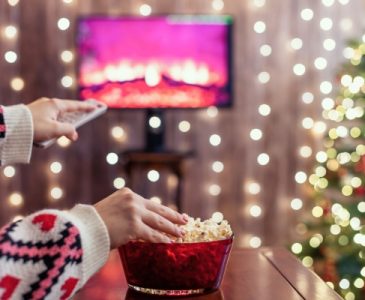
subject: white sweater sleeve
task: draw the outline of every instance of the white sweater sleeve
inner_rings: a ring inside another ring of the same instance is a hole
[[[4,136],[0,140],[0,165],[6,165],[14,163],[28,163],[30,160],[32,150],[33,136],[33,124],[31,112],[26,105],[21,104],[21,105],[2,107],[2,116],[4,131]]]

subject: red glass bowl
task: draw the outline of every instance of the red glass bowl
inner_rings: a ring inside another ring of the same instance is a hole
[[[129,287],[140,292],[158,295],[182,296],[186,295],[206,293],[218,289],[222,280],[233,242],[233,237],[219,241],[188,243],[152,243],[136,241],[130,242],[119,248],[119,252]]]

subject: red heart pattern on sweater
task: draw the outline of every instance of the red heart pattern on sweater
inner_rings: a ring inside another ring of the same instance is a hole
[[[20,281],[21,280],[17,278],[9,275],[7,275],[0,279],[0,292],[2,288],[3,289],[5,290],[0,299],[1,300],[9,300],[13,294]]]
[[[41,224],[41,225],[40,229],[45,232],[47,232],[53,229],[57,216],[52,214],[40,214],[33,218],[32,223],[35,224]]]
[[[79,280],[77,278],[71,277],[67,279],[62,286],[61,289],[65,291],[63,295],[61,296],[60,300],[64,300],[69,299],[69,298],[72,294]]]

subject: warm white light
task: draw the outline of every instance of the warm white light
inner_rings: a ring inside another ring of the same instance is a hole
[[[341,232],[341,227],[339,226],[340,225],[334,224],[330,226],[330,230],[331,234],[336,235],[340,234]]]
[[[302,200],[298,198],[294,198],[293,200],[292,198],[291,205],[290,203],[292,209],[295,210],[300,210],[303,206],[303,202]]]
[[[9,197],[9,201],[10,205],[15,206],[21,206],[23,203],[23,198],[21,194],[17,192],[12,193]]]
[[[160,173],[158,171],[154,170],[150,170],[147,174],[148,181],[149,179],[152,182],[156,182],[158,181],[160,177]]]
[[[344,289],[348,289],[350,287],[350,283],[348,279],[343,279],[341,280],[340,280],[339,284],[340,288]]]
[[[72,87],[73,83],[73,78],[71,76],[67,75],[63,76],[61,79],[61,83],[63,87],[68,88]]]
[[[320,85],[320,91],[324,94],[328,94],[332,92],[332,83],[328,81],[323,81]]]
[[[263,7],[265,5],[266,1],[267,0],[253,0],[253,4],[257,7]]]
[[[359,289],[362,289],[363,288],[365,284],[363,279],[361,278],[357,278],[354,282],[354,286]]]
[[[209,186],[209,194],[213,196],[218,196],[221,192],[221,188],[220,186],[216,184],[213,184]]]
[[[3,172],[4,176],[10,178],[14,177],[16,172],[14,167],[12,166],[6,166],[3,170]]]
[[[224,164],[220,161],[216,161],[212,163],[212,170],[217,173],[221,173],[224,169]]]
[[[313,126],[313,130],[314,134],[320,135],[324,133],[326,131],[327,127],[326,123],[322,121],[316,121]]]
[[[330,31],[328,30],[332,29],[333,23],[332,19],[328,18],[322,18],[320,22],[320,25],[321,29],[325,31]]]
[[[300,184],[304,183],[307,179],[307,175],[302,171],[300,171],[296,173],[295,176],[295,181]]]
[[[151,128],[155,128],[156,129],[160,127],[162,123],[162,122],[160,118],[156,116],[152,116],[149,120],[149,125]]]
[[[14,77],[16,78],[11,79],[10,84],[11,88],[15,91],[19,91],[23,90],[23,89],[25,85],[25,84],[23,79],[19,77]]]
[[[293,38],[290,43],[291,47],[295,50],[298,50],[302,48],[303,44],[302,39],[298,38]]]
[[[52,162],[50,166],[50,169],[52,173],[57,174],[61,172],[62,170],[62,164],[60,162],[54,161],[56,162]]]
[[[269,82],[270,78],[270,74],[269,73],[264,71],[265,72],[260,72],[258,75],[258,79],[260,83],[264,84],[268,82]]]
[[[72,0],[64,0],[62,1],[66,4],[70,4],[74,1]]]
[[[306,104],[309,104],[313,102],[314,100],[314,96],[313,94],[309,92],[305,92],[304,94],[303,92],[301,99],[302,97],[302,101]]]
[[[304,74],[306,70],[305,66],[303,64],[297,63],[299,64],[295,64],[293,67],[293,71],[295,75],[300,76],[304,75]]]
[[[334,108],[335,104],[334,100],[331,98],[327,98],[329,97],[325,98],[324,98],[321,103],[323,109],[326,110],[332,110],[330,109]]]
[[[261,104],[258,109],[260,115],[261,114],[263,116],[268,116],[271,112],[271,107],[269,105],[265,104]]]
[[[211,218],[213,222],[217,223],[221,223],[223,221],[224,217],[222,213],[220,212],[215,212],[213,213]]]
[[[364,213],[365,213],[365,202],[363,201],[362,201],[358,203],[357,208],[359,211],[359,212]]]
[[[353,57],[355,52],[353,48],[349,47],[346,47],[343,51],[343,56],[347,59],[351,59]]]
[[[350,1],[351,0],[338,0],[339,3],[343,5],[347,5]]]
[[[4,34],[6,38],[11,39],[15,38],[17,35],[18,30],[17,29],[16,27],[12,25],[7,25],[9,26],[6,26],[4,30]]]
[[[266,57],[267,56],[271,55],[272,51],[272,49],[270,45],[264,44],[266,45],[262,45],[260,48],[260,53],[261,55]]]
[[[62,61],[66,63],[69,63],[73,61],[74,56],[72,51],[68,50],[63,50],[65,51],[62,51],[60,56]]]
[[[191,126],[190,122],[186,121],[181,121],[180,123],[179,121],[178,127],[181,132],[185,133],[189,131],[191,127]]]
[[[311,129],[313,127],[314,123],[313,119],[309,117],[307,117],[302,120],[302,124],[303,128],[307,129]]]
[[[322,4],[327,7],[329,7],[333,5],[335,1],[336,0],[322,0]]]
[[[121,189],[121,188],[125,187],[126,182],[125,181],[122,177],[118,177],[116,178],[115,178],[113,182],[113,186],[117,189]]]
[[[16,52],[12,51],[8,51],[6,52],[5,52],[4,56],[5,60],[9,63],[13,63],[16,62],[17,58],[17,56]]]
[[[218,114],[218,108],[214,106],[209,106],[211,107],[208,107],[206,111],[208,116],[212,118],[216,117]]]
[[[267,165],[269,163],[270,159],[269,155],[266,153],[262,153],[258,155],[257,160],[258,164],[261,165]]]
[[[61,188],[57,187],[53,187],[50,192],[50,196],[54,199],[57,200],[61,198],[62,198],[63,194],[63,190]]]
[[[57,139],[57,144],[62,147],[64,148],[69,146],[71,143],[71,142],[67,137],[63,136]]]
[[[256,141],[261,139],[263,135],[261,130],[259,129],[252,129],[250,132],[250,137],[251,139]]]
[[[318,151],[320,152],[317,152],[316,156],[316,160],[321,163],[327,162],[326,161],[328,158],[327,154],[325,153],[327,152],[322,151]]]
[[[253,248],[259,248],[261,246],[262,242],[260,238],[256,236],[255,236],[251,238],[249,242],[249,245]]]
[[[125,137],[125,133],[124,129],[120,126],[113,126],[111,130],[111,134],[114,139],[122,141]]]
[[[345,18],[340,21],[340,28],[344,31],[349,31],[353,28],[353,24],[352,20],[348,18]]]
[[[223,10],[224,6],[224,1],[222,0],[213,0],[212,5],[213,9],[217,11],[219,11]]]
[[[110,153],[108,153],[106,157],[106,159],[107,163],[111,165],[115,165],[118,162],[119,158],[117,154],[112,152]]]
[[[142,4],[139,9],[140,14],[143,16],[149,16],[152,12],[152,7],[150,5],[146,4]]]
[[[254,25],[254,31],[257,33],[261,33],[265,32],[266,28],[266,24],[262,21],[257,21]]]
[[[309,256],[307,256],[302,259],[302,263],[305,267],[309,267],[308,268],[312,266],[314,261],[313,262],[313,258]]]
[[[322,57],[317,57],[319,58],[316,58],[314,62],[314,66],[319,70],[322,70],[326,68],[327,66],[327,61],[326,59]]]
[[[313,18],[314,14],[313,10],[309,9],[310,8],[306,8],[301,11],[301,18],[305,21],[309,21]]]
[[[315,206],[312,210],[312,215],[317,218],[321,218],[319,217],[323,216],[323,208],[319,206]]]
[[[294,243],[291,247],[291,251],[295,254],[300,254],[302,252],[303,248],[301,244],[299,243]]]
[[[257,182],[249,181],[245,184],[245,190],[250,194],[255,195],[259,193],[260,193],[261,189],[261,187]]]
[[[335,40],[334,40],[330,38],[323,40],[323,48],[328,51],[333,51],[335,49],[336,45],[336,44]]]
[[[66,18],[60,18],[57,23],[58,28],[63,31],[68,29],[70,26],[70,20]]]
[[[16,6],[18,4],[19,0],[8,0],[8,4],[11,6]]]
[[[217,134],[214,134],[210,136],[209,141],[212,146],[216,146],[220,145],[221,141],[221,137]]]
[[[299,152],[300,156],[305,157],[303,158],[307,158],[311,156],[312,155],[312,151],[311,147],[307,146],[302,146],[301,148],[300,146]]]
[[[254,217],[258,217],[262,214],[262,210],[260,206],[256,205],[252,205],[250,209],[250,215]]]

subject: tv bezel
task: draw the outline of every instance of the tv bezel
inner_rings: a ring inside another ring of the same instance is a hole
[[[228,68],[227,72],[228,76],[227,86],[226,88],[230,96],[228,103],[221,105],[215,105],[195,107],[108,107],[108,110],[159,110],[203,110],[213,106],[219,109],[233,108],[235,99],[234,95],[233,72],[233,57],[234,53],[233,42],[234,20],[233,15],[229,14],[215,14],[199,13],[195,14],[171,13],[164,13],[162,14],[152,14],[147,16],[143,16],[134,14],[99,14],[81,15],[76,18],[74,40],[76,58],[75,61],[77,89],[77,98],[83,101],[87,99],[81,99],[80,94],[80,87],[79,83],[80,71],[80,59],[78,49],[79,49],[78,44],[79,39],[78,37],[80,22],[86,19],[104,19],[108,18],[115,19],[126,18],[139,19],[143,19],[173,16],[199,17],[226,17],[230,18],[230,23],[227,24],[228,28],[227,44],[228,50],[228,60],[227,64]]]

